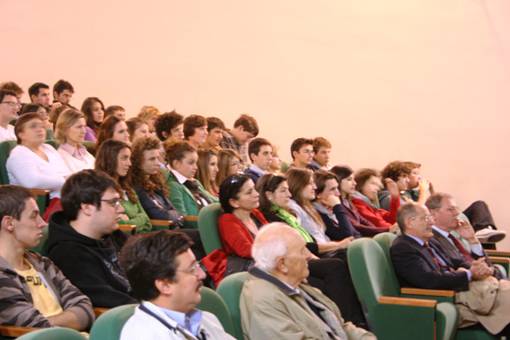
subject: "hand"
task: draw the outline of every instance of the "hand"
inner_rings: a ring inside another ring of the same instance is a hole
[[[475,232],[472,226],[469,222],[464,220],[459,219],[458,218],[456,231],[460,234],[460,236],[466,239],[469,243],[474,244],[478,244],[479,242],[475,235]]]
[[[120,214],[119,216],[122,221],[128,221],[129,219],[129,217],[125,214]]]
[[[472,276],[473,280],[480,280],[492,275],[493,273],[493,268],[491,268],[486,264],[485,259],[486,258],[480,258],[474,261],[473,260],[470,270],[472,272]]]
[[[327,206],[327,207],[332,208],[337,205],[340,204],[340,198],[337,196],[333,194],[331,194],[325,198],[323,203]]]
[[[340,241],[337,241],[338,249],[344,249],[348,247],[354,239],[353,235]]]
[[[388,191],[392,197],[399,197],[400,195],[399,189],[397,183],[391,179],[389,178],[385,178],[384,180]]]

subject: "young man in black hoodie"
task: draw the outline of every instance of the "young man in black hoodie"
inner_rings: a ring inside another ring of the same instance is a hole
[[[95,307],[110,307],[137,302],[130,294],[130,285],[118,263],[118,254],[127,237],[117,228],[120,215],[124,211],[120,203],[121,199],[115,181],[106,174],[92,170],[84,170],[69,177],[63,187],[61,193],[63,211],[53,214],[49,225],[48,248],[48,255],[53,261],[64,273],[69,280],[91,299],[92,303]]]

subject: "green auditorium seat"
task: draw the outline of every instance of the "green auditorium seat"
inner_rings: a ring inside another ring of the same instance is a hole
[[[136,304],[125,305],[116,307],[109,310],[99,316],[94,323],[90,332],[90,340],[119,340],[121,332],[124,325],[127,321],[133,314],[136,306]]]
[[[202,310],[207,311],[213,314],[218,318],[226,332],[234,336],[235,334],[233,325],[230,313],[227,306],[222,298],[218,293],[211,289],[207,287],[201,287],[201,301],[197,308]]]
[[[22,336],[16,339],[23,340],[84,340],[88,339],[77,331],[72,329],[60,327],[54,327],[42,329],[28,333]]]
[[[222,248],[222,244],[218,232],[218,219],[222,211],[220,203],[213,203],[201,209],[198,216],[198,227],[200,235],[204,248],[205,252],[208,254],[217,249]]]
[[[232,319],[234,330],[234,336],[239,340],[244,340],[241,324],[241,320],[240,309],[239,305],[240,297],[244,282],[248,277],[248,272],[238,272],[230,275],[224,278],[221,282],[217,290],[218,294],[222,297],[228,308]]]

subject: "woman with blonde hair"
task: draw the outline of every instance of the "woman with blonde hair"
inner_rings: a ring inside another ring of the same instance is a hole
[[[155,129],[154,124],[157,118],[161,113],[157,107],[153,106],[143,106],[137,116],[139,118],[146,122],[149,128],[150,133],[153,134],[155,133]]]
[[[240,174],[243,168],[243,164],[242,160],[240,156],[236,151],[229,149],[222,149],[218,154],[218,172],[216,178],[216,184],[219,189],[222,182],[228,177],[235,174]]]
[[[219,170],[218,167],[218,154],[211,149],[198,149],[198,168],[197,172],[196,177],[202,184],[205,189],[213,196],[218,197],[219,192],[219,188],[216,182],[216,178]]]
[[[95,160],[93,155],[89,153],[83,144],[86,131],[86,124],[85,115],[81,112],[74,109],[67,109],[59,115],[56,125],[55,138],[60,144],[58,151],[64,160],[69,169],[72,173],[78,172],[85,169],[93,169]]]

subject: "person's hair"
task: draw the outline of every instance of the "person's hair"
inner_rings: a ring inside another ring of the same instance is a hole
[[[254,138],[254,139],[250,141],[248,148],[248,154],[251,161],[253,161],[252,157],[250,156],[253,154],[258,155],[262,146],[266,146],[267,145],[272,147],[272,145],[267,139],[261,138]]]
[[[165,158],[168,164],[168,165],[172,166],[172,163],[177,160],[177,161],[181,160],[185,158],[187,153],[192,153],[197,151],[195,147],[186,142],[182,141],[171,141],[164,143],[165,154]]]
[[[37,120],[43,121],[43,120],[42,116],[38,113],[34,112],[30,113],[27,113],[23,115],[19,116],[19,117],[16,122],[14,127],[14,131],[16,136],[17,142],[17,144],[21,144],[21,140],[19,134],[24,130],[25,124],[34,119],[39,119]]]
[[[411,171],[410,170],[403,162],[399,161],[392,161],[384,167],[384,168],[381,172],[382,179],[389,178],[396,182],[401,176],[409,175]]]
[[[69,90],[72,93],[74,93],[74,88],[71,83],[65,80],[61,79],[60,78],[53,86],[53,92],[57,92],[55,93],[60,94],[65,90]]]
[[[429,196],[425,203],[426,207],[430,210],[434,210],[439,209],[441,208],[443,200],[446,199],[451,199],[452,197],[450,194],[446,193],[437,192]]]
[[[96,145],[98,148],[105,140],[113,138],[114,133],[116,125],[121,122],[123,122],[124,121],[120,119],[115,116],[111,115],[105,119],[99,128],[97,136],[97,140]]]
[[[83,113],[74,109],[68,108],[60,114],[56,123],[55,135],[55,139],[61,144],[66,142],[66,134],[69,129],[80,119],[86,117]]]
[[[50,121],[53,125],[55,127],[57,120],[58,122],[58,117],[59,117],[61,113],[68,109],[69,109],[69,107],[65,105],[61,105],[61,106],[51,108],[49,114],[49,119]]]
[[[285,256],[288,250],[288,248],[285,237],[281,237],[281,232],[273,232],[272,237],[264,237],[264,234],[271,231],[276,228],[280,229],[283,223],[279,222],[273,222],[262,227],[258,232],[253,243],[251,253],[257,267],[262,270],[269,272],[276,268],[276,262],[279,257]],[[260,240],[263,239],[263,242]]]
[[[206,118],[200,115],[195,115],[195,114],[189,116],[185,118],[183,122],[184,124],[184,129],[183,127],[184,135],[185,139],[187,139],[195,134],[195,129],[205,126],[207,126],[207,122]]]
[[[326,148],[331,149],[332,147],[332,145],[326,138],[322,137],[317,137],[313,139],[313,150],[316,154],[322,148]]]
[[[13,92],[16,97],[21,96],[24,92],[22,88],[17,84],[15,82],[9,81],[0,84],[0,88],[1,90]]]
[[[360,192],[361,192],[362,188],[371,177],[378,177],[380,176],[378,172],[376,170],[368,168],[364,168],[357,171],[356,172],[354,177],[356,184],[356,190]]]
[[[104,110],[104,114],[106,118],[107,117],[114,114],[117,111],[125,111],[125,110],[122,106],[118,105],[110,105]]]
[[[126,119],[126,124],[127,124],[130,137],[131,141],[133,140],[133,135],[134,137],[135,132],[138,128],[144,124],[147,124],[146,121],[138,117],[134,117],[127,120]]]
[[[153,192],[160,189],[164,196],[168,196],[168,189],[163,176],[159,171],[155,174],[150,175],[145,173],[142,167],[144,159],[144,152],[152,150],[160,150],[161,142],[155,137],[148,137],[144,138],[140,138],[135,141],[132,146],[132,153],[131,158],[132,166],[130,170],[130,178],[134,186],[139,186],[148,191]]]
[[[121,192],[115,180],[105,173],[101,171],[86,169],[71,175],[64,184],[61,191],[61,202],[63,209],[63,213],[67,220],[72,221],[77,219],[82,204],[92,204],[100,210],[102,196],[106,190],[111,189]]]
[[[232,159],[237,158],[242,163],[242,159],[236,151],[229,149],[221,149],[218,154],[218,173],[216,179],[216,183],[219,188],[224,179],[228,177],[229,173],[230,163]]]
[[[0,222],[6,216],[10,216],[17,220],[21,219],[21,215],[24,210],[26,206],[26,200],[34,197],[29,190],[23,187],[14,185],[0,185]]]
[[[198,167],[196,177],[202,184],[207,191],[211,193],[218,193],[218,187],[216,184],[215,178],[211,178],[211,175],[209,169],[209,163],[212,157],[217,157],[218,155],[214,150],[210,149],[200,149],[197,151],[198,155]]]
[[[258,180],[256,184],[256,188],[259,194],[259,209],[265,213],[269,212],[272,204],[266,196],[266,192],[274,193],[280,184],[288,180],[284,176],[269,174],[265,174]]]
[[[311,202],[302,198],[302,192],[307,185],[309,184],[313,177],[313,173],[310,169],[290,168],[286,173],[287,181],[289,186],[289,190],[294,200],[300,206],[309,214],[316,223],[322,226],[324,223],[322,219],[319,214],[313,206]]]
[[[318,170],[313,174],[316,187],[315,193],[317,195],[323,192],[325,188],[326,184],[327,181],[333,179],[339,183],[340,183],[337,176],[333,173],[329,171],[322,170]]]
[[[413,202],[409,202],[404,204],[398,209],[397,216],[397,223],[402,233],[405,233],[407,228],[406,221],[408,218],[416,216],[418,213],[418,204],[417,204]]]
[[[208,117],[207,120],[207,128],[208,132],[216,128],[220,128],[221,130],[225,130],[226,128],[224,123],[220,118],[214,117]]]
[[[145,234],[137,235],[129,239],[121,250],[119,258],[120,264],[124,271],[132,289],[133,296],[140,300],[150,301],[158,297],[160,293],[155,284],[155,280],[169,279],[167,280],[174,281],[176,277],[178,265],[177,257],[181,254],[185,253],[191,247],[192,242],[188,236],[181,232],[166,230],[162,230],[157,232]]]
[[[151,119],[160,115],[160,111],[154,106],[143,106],[137,116],[138,117],[147,122]]]
[[[95,131],[98,129],[101,124],[102,123],[95,122],[93,118],[92,109],[93,104],[97,102],[98,103],[100,104],[103,111],[105,110],[105,108],[103,103],[99,98],[95,97],[89,97],[84,100],[84,101],[82,105],[81,110],[85,115],[86,117],[87,125]]]
[[[226,178],[221,184],[219,190],[219,200],[223,210],[226,213],[232,213],[236,209],[230,205],[230,199],[237,199],[240,191],[242,187],[247,181],[252,179],[246,175],[238,174],[240,175],[233,175]]]
[[[130,146],[124,142],[111,139],[108,139],[102,143],[96,151],[95,160],[95,169],[106,173],[113,178],[116,179],[120,187],[125,191],[129,201],[135,203],[139,201],[132,186],[130,176],[120,177],[117,172],[118,162],[118,154],[124,149],[132,150]]]
[[[244,130],[250,133],[255,137],[259,134],[259,129],[258,124],[255,118],[251,116],[246,114],[242,114],[234,123],[234,128],[236,128],[240,126],[242,126]]]
[[[2,102],[4,98],[4,97],[8,96],[12,96],[17,97],[15,92],[8,90],[0,89],[0,102]]]
[[[161,141],[165,141],[171,134],[171,130],[178,126],[178,125],[183,124],[184,117],[175,111],[170,111],[172,112],[167,112],[162,114],[158,116],[154,124],[155,131],[157,136]],[[167,136],[163,135],[167,132]]]
[[[41,108],[43,108],[47,113],[47,109],[43,106],[38,104],[29,103],[26,103],[25,105],[24,103],[21,109],[20,114],[21,115],[28,113],[32,113],[37,112]]]
[[[28,92],[30,97],[33,96],[38,96],[39,94],[40,89],[48,89],[49,91],[50,87],[46,84],[41,82],[37,82],[35,83],[29,87]]]
[[[341,181],[347,178],[352,174],[353,174],[353,169],[348,166],[344,166],[336,165],[330,169],[330,172],[334,173],[336,175],[340,185]]]
[[[296,158],[294,157],[293,152],[299,152],[299,151],[303,146],[308,145],[312,145],[313,147],[313,140],[308,138],[296,138],[292,143],[290,149],[292,159]]]
[[[409,170],[410,171],[417,168],[421,168],[421,165],[422,164],[411,161],[405,161],[401,163],[403,163],[403,166],[407,167]]]

